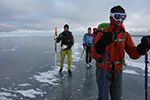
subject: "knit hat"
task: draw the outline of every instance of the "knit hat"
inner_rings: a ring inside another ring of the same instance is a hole
[[[115,7],[111,8],[110,12],[113,13],[118,12],[125,13],[124,7],[123,9],[120,5],[116,6],[113,6]]]
[[[64,27],[64,29],[67,28],[69,29],[69,25],[67,24],[65,24]]]
[[[91,27],[89,27],[88,30],[91,30]]]

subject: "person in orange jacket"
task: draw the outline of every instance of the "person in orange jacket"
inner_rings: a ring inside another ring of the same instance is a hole
[[[150,36],[146,36],[142,37],[141,43],[136,47],[129,33],[125,31],[125,30],[122,26],[123,23],[127,16],[123,7],[119,6],[114,6],[110,11],[110,25],[107,27],[105,32],[99,32],[96,37],[95,41],[92,47],[91,52],[92,57],[96,60],[96,78],[99,92],[98,96],[98,100],[101,100],[102,90],[101,92],[102,87],[102,83],[104,70],[106,71],[106,77],[104,95],[104,99],[102,100],[109,100],[109,95],[111,96],[111,100],[121,100],[122,94],[122,69],[124,62],[125,52],[133,59],[137,59],[141,57],[141,55],[145,55],[146,53],[146,47],[148,51],[150,48]],[[105,54],[106,46],[108,48],[107,65],[106,70],[105,68],[104,65],[104,56],[105,58],[104,52]]]

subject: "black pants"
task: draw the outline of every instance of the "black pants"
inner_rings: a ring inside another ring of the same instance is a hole
[[[91,46],[87,46],[86,51],[86,61],[87,65],[89,62],[90,64],[92,60],[91,53]]]

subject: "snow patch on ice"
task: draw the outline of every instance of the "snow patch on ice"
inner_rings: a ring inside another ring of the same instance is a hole
[[[48,71],[46,72],[38,72],[38,75],[34,75],[34,77],[33,78],[38,81],[41,82],[50,84],[54,85],[58,85],[56,82],[60,79],[56,78],[55,73],[55,71]]]
[[[8,90],[2,87],[1,88],[2,90],[7,91],[8,91]]]
[[[18,93],[24,96],[24,97],[35,98],[36,98],[36,95],[44,96],[43,95],[47,93],[45,92],[44,92],[41,90],[37,88],[38,89],[34,89],[22,90],[12,90],[8,89],[8,90],[4,88],[0,88],[6,92],[0,92],[0,97],[17,97],[16,93]],[[10,94],[13,93],[15,94]],[[10,92],[12,93],[9,93]],[[1,99],[0,98],[0,100],[1,100]],[[2,98],[2,100],[3,100],[3,99]],[[5,100],[5,99],[4,98],[4,100]],[[7,99],[6,98],[6,100],[7,100]],[[9,100],[9,99],[8,98],[8,100]],[[10,98],[10,100],[11,100],[11,99]]]
[[[126,69],[128,70],[123,70],[123,72],[129,74],[140,75],[140,74],[136,72],[133,70]]]
[[[11,99],[6,98],[9,97],[16,97],[15,93],[13,96],[11,93],[4,92],[0,92],[0,100],[13,100]]]
[[[24,97],[36,98],[36,95],[40,95],[43,96],[43,94],[47,93],[45,92],[39,91],[32,89],[28,89],[30,90],[22,90],[14,91],[14,92],[22,94]]]
[[[21,83],[23,84],[18,84],[18,86],[26,87],[27,86],[31,86],[31,84],[27,83]]]
[[[58,80],[59,82],[60,80],[58,77],[59,72],[58,74],[60,66],[56,66],[56,69],[47,71],[45,72],[38,72],[36,76],[35,74],[32,78],[31,76],[30,79],[34,79],[40,82],[50,84],[54,86],[60,85],[58,84]],[[63,71],[68,71],[68,64],[64,64]],[[75,67],[73,64],[71,67],[73,71],[73,67],[74,69]],[[55,68],[55,66],[52,66],[50,67]]]
[[[0,96],[12,96],[12,94],[10,93],[4,92],[0,92]]]

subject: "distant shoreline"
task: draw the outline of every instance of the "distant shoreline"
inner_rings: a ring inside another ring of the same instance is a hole
[[[140,37],[147,36],[149,35],[131,35],[131,37]]]

